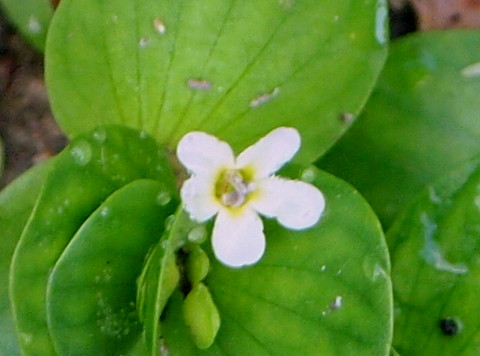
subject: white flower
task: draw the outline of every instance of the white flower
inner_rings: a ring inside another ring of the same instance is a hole
[[[304,182],[279,178],[273,174],[294,156],[300,147],[300,135],[295,128],[280,127],[272,131],[253,145],[244,150],[236,159],[230,146],[211,135],[201,132],[190,132],[181,139],[177,148],[177,155],[180,161],[192,175],[181,187],[181,196],[184,208],[196,222],[204,222],[216,215],[212,236],[213,251],[220,262],[232,267],[239,267],[256,263],[263,255],[265,248],[265,237],[263,231],[263,223],[258,214],[271,218],[276,218],[281,225],[288,228],[298,230],[310,227],[317,223],[325,207],[325,201],[321,192],[314,186]]]

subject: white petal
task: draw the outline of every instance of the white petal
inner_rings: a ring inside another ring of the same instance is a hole
[[[325,200],[323,195],[318,188],[310,184],[301,181],[289,180],[276,177],[270,177],[258,182],[258,196],[251,203],[254,209],[263,215],[270,217],[276,217],[279,223],[288,228],[298,230],[307,228],[316,224],[324,210],[325,206]]]
[[[278,170],[295,155],[300,147],[301,139],[297,129],[285,127],[281,127],[272,131],[262,138],[257,142],[243,151],[238,157],[236,163],[237,168],[252,167],[255,173],[255,178],[267,177]]]
[[[257,213],[249,209],[243,209],[240,212],[232,213],[227,210],[220,210],[214,225],[212,237],[212,244],[215,255],[220,262],[231,267],[239,267],[256,263],[263,255],[265,248],[265,237],[263,231],[263,223]]]
[[[213,179],[206,176],[195,176],[185,181],[181,189],[181,198],[185,209],[192,219],[198,222],[202,222],[206,221],[216,214],[220,210],[220,205],[216,200],[214,194],[214,184]]]
[[[226,143],[211,135],[201,132],[190,132],[184,136],[179,142],[177,148],[177,156],[180,162],[191,172],[195,174],[200,174],[217,170],[224,168],[229,168],[233,166],[234,162],[234,156],[231,147]]]

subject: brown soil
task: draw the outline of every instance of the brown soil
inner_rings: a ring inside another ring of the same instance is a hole
[[[7,24],[5,19],[0,13],[0,134],[5,148],[5,169],[0,182],[1,188],[29,167],[57,153],[65,146],[67,141],[54,122],[50,109],[43,76],[43,62],[42,55],[29,46],[22,37]]]

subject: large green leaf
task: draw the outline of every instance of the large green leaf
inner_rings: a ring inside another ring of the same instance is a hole
[[[310,168],[305,175],[326,194],[326,211],[316,227],[302,231],[288,230],[271,221],[266,221],[267,248],[265,255],[256,266],[234,269],[221,265],[209,251],[212,267],[204,282],[208,287],[220,314],[221,325],[214,343],[207,351],[196,348],[183,321],[181,308],[183,295],[176,293],[167,307],[165,319],[162,324],[164,343],[162,349],[170,355],[244,355],[247,349],[249,355],[389,355],[392,327],[392,302],[388,253],[379,222],[365,201],[350,186],[328,174]]]
[[[349,131],[320,163],[321,167],[350,182],[365,195],[385,224],[389,225],[399,210],[403,207],[427,184],[480,152],[480,121],[478,115],[480,108],[478,97],[480,90],[480,52],[472,49],[480,48],[480,31],[449,31],[445,32],[415,34],[392,44],[389,59],[363,114]]]
[[[0,5],[5,11],[7,16],[9,17],[22,33],[38,50],[43,51],[45,44],[48,27],[53,14],[53,8],[51,0],[0,0]]]
[[[169,147],[174,147],[182,135],[193,130],[203,130],[214,134],[231,143],[235,149],[246,147],[274,128],[284,125],[298,128],[304,141],[301,152],[296,156],[297,161],[310,162],[326,151],[349,125],[364,103],[383,64],[386,54],[386,5],[384,0],[319,1],[315,0],[164,0],[63,0],[53,21],[46,51],[47,82],[54,112],[61,127],[72,137],[101,123],[121,123],[147,131]]]
[[[395,303],[395,326],[394,347],[402,355],[453,355],[472,356],[480,354],[480,299],[480,161],[478,159],[464,166],[424,191],[418,198],[393,225],[387,235],[392,257],[392,274]]]
[[[178,202],[172,198],[168,200],[158,198],[173,194],[161,182],[150,180],[136,180],[115,192],[92,214],[75,235],[62,254],[50,275],[47,296],[48,321],[49,329],[57,351],[61,355],[104,355],[121,354],[139,335],[142,328],[136,312],[136,279],[140,274],[147,251],[159,240],[163,230],[165,217],[172,212]]]
[[[147,178],[163,181],[170,191],[175,192],[173,175],[168,168],[166,156],[153,139],[142,133],[123,127],[100,127],[94,132],[79,137],[71,143],[69,147],[61,153],[49,175],[38,201],[18,244],[13,258],[10,282],[10,293],[21,346],[26,354],[55,355],[47,328],[45,298],[48,275],[72,237],[91,213],[114,191],[136,179]]]
[[[20,351],[17,341],[8,292],[8,282],[10,266],[10,262],[16,245],[29,216],[33,208],[48,171],[52,165],[53,161],[48,161],[29,170],[13,182],[0,193],[0,229],[1,233],[0,246],[0,356],[16,356],[20,355]]]

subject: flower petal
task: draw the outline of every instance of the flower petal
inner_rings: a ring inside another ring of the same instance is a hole
[[[191,219],[200,222],[206,221],[216,214],[220,208],[220,204],[216,200],[214,194],[214,182],[212,182],[212,178],[205,175],[201,176],[195,176],[185,181],[181,189],[181,198],[185,209],[189,214]]]
[[[263,255],[265,248],[265,237],[263,231],[263,223],[257,213],[249,209],[242,209],[242,211],[232,213],[227,210],[220,210],[214,225],[212,237],[212,242],[213,250],[218,260],[224,264],[233,267],[239,267],[256,263]]]
[[[301,139],[297,129],[286,127],[281,127],[272,131],[262,138],[257,142],[243,151],[238,157],[236,163],[237,168],[253,167],[255,174],[255,178],[267,177],[278,170],[295,155],[300,147]]]
[[[230,146],[226,143],[209,134],[202,132],[190,132],[183,137],[178,144],[177,149],[177,156],[180,162],[190,171],[195,174],[200,174],[215,171],[225,167],[232,167],[234,163],[234,155]]]
[[[253,208],[263,215],[270,217],[276,217],[279,223],[288,228],[296,230],[304,229],[312,226],[316,224],[324,210],[325,206],[325,200],[323,195],[318,188],[308,183],[300,181],[283,179],[276,177],[270,177],[258,182],[258,197],[254,198],[251,203]]]

